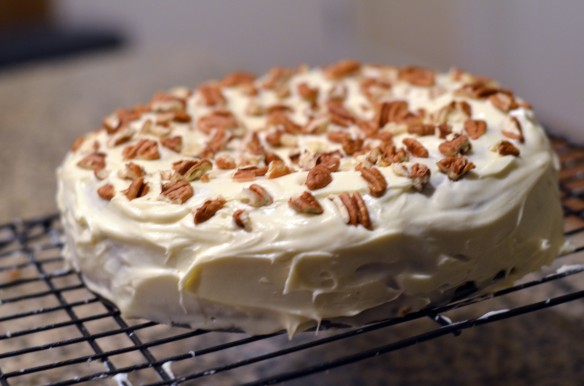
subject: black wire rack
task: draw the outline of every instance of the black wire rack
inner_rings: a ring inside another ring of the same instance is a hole
[[[309,375],[329,374],[332,370],[449,335],[458,336],[461,332],[568,303],[581,306],[584,296],[584,150],[556,138],[553,144],[562,161],[561,186],[565,215],[565,235],[575,247],[572,252],[559,258],[552,267],[541,273],[532,274],[513,287],[484,296],[461,299],[447,305],[356,328],[332,329],[324,325],[318,333],[303,332],[290,341],[284,332],[261,336],[249,336],[245,334],[197,331],[140,320],[124,320],[117,308],[88,290],[77,273],[64,267],[62,255],[62,228],[57,215],[24,221],[15,221],[0,227],[0,385],[66,385],[101,382],[121,385],[232,384],[265,385],[300,379],[303,385]],[[507,302],[508,308],[496,309],[489,301],[510,297],[516,300]],[[329,384],[326,378],[319,378],[314,384]]]

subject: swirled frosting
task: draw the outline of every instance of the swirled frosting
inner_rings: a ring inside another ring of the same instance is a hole
[[[345,61],[323,68],[274,69],[260,78],[241,72],[191,90],[180,88],[157,94],[149,104],[116,111],[104,120],[103,127],[78,139],[58,171],[58,201],[67,238],[66,255],[91,289],[116,303],[124,315],[208,329],[239,329],[255,334],[287,329],[290,334],[325,320],[360,323],[407,313],[474,291],[486,291],[507,284],[553,260],[562,244],[561,212],[553,152],[529,105],[492,81],[457,70],[442,74],[416,67],[374,66]]]

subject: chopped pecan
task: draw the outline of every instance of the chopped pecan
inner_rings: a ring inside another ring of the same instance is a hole
[[[280,177],[289,174],[293,172],[293,170],[288,167],[282,160],[271,160],[273,161],[269,162],[268,169],[266,176],[268,179],[272,179]]]
[[[464,129],[468,135],[471,139],[475,140],[479,138],[486,133],[487,127],[487,123],[483,120],[474,120],[470,119],[466,121],[465,120]]]
[[[315,87],[315,88],[310,87],[307,83],[303,82],[298,85],[297,88],[298,93],[302,99],[311,104],[314,104],[317,100],[319,93],[319,89]]]
[[[221,81],[220,85],[223,87],[233,87],[250,84],[254,82],[256,78],[254,74],[247,72],[239,71],[241,72],[235,72],[228,75]]]
[[[408,125],[408,126],[407,130],[409,134],[414,134],[420,136],[425,136],[434,135],[436,131],[436,126],[432,124],[413,123],[415,124]]]
[[[344,152],[349,155],[353,155],[354,154],[362,149],[364,143],[363,139],[362,139],[358,137],[356,138],[352,138],[352,137],[348,135],[343,138],[342,143],[342,147]]]
[[[105,117],[103,121],[103,125],[106,130],[109,134],[113,134],[118,130],[122,128],[127,126],[131,122],[137,120],[141,117],[143,113],[150,111],[150,107],[144,106],[136,106],[129,109],[118,109],[115,113]]]
[[[376,163],[381,166],[386,166],[390,165],[394,163],[398,163],[405,162],[409,160],[409,155],[404,148],[397,148],[393,144],[389,144],[381,148],[381,156]]]
[[[98,195],[103,199],[109,201],[112,199],[115,194],[114,188],[112,184],[106,184],[97,189],[97,191]]]
[[[479,99],[486,98],[501,91],[493,82],[488,81],[479,79],[471,83],[464,85],[456,91],[457,94],[475,99]]]
[[[317,117],[310,119],[308,123],[302,128],[302,132],[305,134],[319,135],[325,133],[331,120],[326,116]]]
[[[236,166],[235,160],[229,155],[222,155],[215,158],[215,164],[219,169],[224,170],[234,169]]]
[[[472,108],[468,102],[464,101],[452,101],[447,104],[431,115],[432,120],[437,124],[441,124],[451,122],[459,122],[463,121],[472,117]]]
[[[348,90],[346,85],[341,83],[336,83],[331,86],[327,93],[327,98],[329,102],[335,102],[339,103],[344,101],[347,97],[348,94]]]
[[[437,126],[439,134],[439,136],[441,139],[445,139],[452,131],[451,126],[446,123],[443,123]]]
[[[345,222],[350,225],[357,226],[360,224],[367,229],[371,230],[372,228],[368,210],[361,196],[358,192],[354,192],[351,196],[348,192],[343,192],[338,196],[339,200],[345,208],[348,215],[345,219]]]
[[[203,132],[209,134],[215,129],[221,129],[228,130],[237,128],[240,124],[238,122],[231,112],[227,110],[217,110],[201,117],[197,122],[197,128]]]
[[[421,192],[429,181],[431,174],[430,169],[425,165],[418,163],[416,163],[411,166],[409,171],[408,176],[412,181],[412,185],[416,190]]]
[[[316,198],[309,192],[305,190],[300,196],[291,198],[289,199],[288,203],[291,208],[300,213],[314,214],[318,215],[323,213],[324,210]]]
[[[324,188],[332,182],[332,177],[331,172],[326,166],[322,166],[318,165],[320,166],[315,166],[309,170],[305,184],[310,190],[314,190]]]
[[[208,221],[211,218],[216,214],[216,212],[223,208],[226,202],[223,198],[220,197],[215,199],[205,201],[202,206],[194,210],[194,221],[195,225]]]
[[[223,105],[227,102],[223,94],[219,85],[214,83],[209,83],[200,86],[197,91],[199,92],[205,105],[210,107],[212,106]]]
[[[467,136],[463,135],[456,135],[452,140],[443,142],[439,146],[439,150],[443,155],[448,156],[454,156],[460,154],[465,154],[469,152],[472,148],[472,146]]]
[[[514,146],[511,142],[504,140],[503,139],[496,147],[497,152],[502,156],[511,155],[516,157],[520,155],[520,152],[518,148]]]
[[[420,67],[414,66],[406,66],[408,67],[401,68],[398,73],[398,78],[407,82],[413,85],[418,86],[427,87],[434,86],[435,82],[435,75],[434,71]]]
[[[389,94],[392,86],[388,81],[378,78],[365,78],[360,81],[360,87],[361,91],[370,102],[374,102]]]
[[[184,179],[187,181],[191,181],[198,180],[212,168],[212,163],[207,159],[192,159],[188,160],[175,161],[172,166],[176,176],[177,175],[181,177],[174,177],[180,179]]]
[[[153,97],[150,103],[151,111],[160,112],[166,112],[183,111],[186,106],[186,101],[182,98],[169,94],[165,92],[157,92]]]
[[[269,165],[272,161],[283,161],[281,157],[274,152],[269,151],[265,151],[264,154],[264,162]]]
[[[292,70],[286,68],[280,67],[275,67],[270,69],[262,85],[263,88],[271,90],[276,90],[276,89],[285,85],[293,74]]]
[[[154,135],[158,137],[163,137],[169,135],[171,131],[170,125],[163,121],[158,121],[155,123],[151,120],[146,120],[143,124],[141,130],[141,134],[150,134]]]
[[[123,192],[130,201],[136,198],[142,197],[148,193],[149,189],[149,185],[144,182],[144,178],[140,177],[132,181],[128,188],[125,190]]]
[[[278,130],[275,130],[268,132],[265,137],[266,142],[272,146],[273,147],[278,147],[282,146],[282,144],[281,140],[283,132]]]
[[[138,178],[145,176],[145,172],[143,168],[135,163],[130,162],[125,164],[125,169],[118,172],[118,177],[123,179],[130,180],[134,180]]]
[[[385,178],[378,168],[374,167],[367,168],[363,166],[360,170],[360,173],[363,179],[368,183],[370,194],[375,197],[379,197],[383,196],[387,188],[387,182]]]
[[[267,173],[267,167],[249,166],[237,169],[232,178],[238,182],[242,182],[253,181],[256,177],[263,176]]]
[[[137,158],[147,160],[152,160],[159,159],[160,155],[158,149],[158,142],[154,140],[145,139],[141,139],[134,145],[130,145],[123,149],[122,155],[124,159],[132,159]]]
[[[75,152],[79,150],[85,141],[85,136],[80,136],[75,139],[71,147],[71,151]]]
[[[248,103],[246,107],[245,112],[246,115],[255,116],[261,116],[265,114],[266,114],[266,110],[258,101],[251,99]]]
[[[288,133],[293,134],[300,134],[302,130],[302,127],[296,123],[283,112],[278,110],[269,114],[267,121],[267,126],[274,126],[277,130],[280,129]]]
[[[332,152],[324,153],[317,155],[315,165],[319,166],[323,166],[332,172],[338,171],[340,164],[340,159],[343,155],[338,151],[334,151]]]
[[[393,101],[391,102],[384,102],[377,104],[376,112],[374,122],[378,128],[383,128],[386,124],[391,122],[398,123],[412,123],[419,119],[419,117],[408,110],[408,101]]]
[[[109,138],[108,142],[108,146],[113,147],[129,142],[132,139],[136,132],[137,131],[128,127],[126,127],[117,131]]]
[[[161,190],[161,194],[173,203],[182,204],[192,197],[194,193],[193,189],[190,184],[190,183],[184,180],[178,180],[162,184]]]
[[[348,59],[346,60],[342,60],[336,63],[324,68],[323,71],[326,77],[334,80],[355,75],[360,71],[361,65],[358,61]]]
[[[329,131],[327,134],[327,139],[332,142],[335,143],[343,143],[343,142],[346,138],[351,137],[349,133],[345,131]]]
[[[404,138],[401,142],[405,145],[407,149],[413,156],[422,158],[426,158],[430,155],[428,151],[420,142],[415,139],[411,138]]]
[[[180,153],[181,149],[182,149],[183,141],[181,136],[172,136],[174,137],[170,137],[162,138],[160,141],[161,145],[175,152]]]
[[[82,159],[76,165],[84,169],[93,170],[99,170],[105,168],[105,161],[106,155],[105,153],[93,152],[88,155]]]
[[[371,221],[369,215],[368,209],[364,201],[359,192],[354,192],[352,196],[352,200],[354,201],[356,205],[358,210],[358,214],[359,222],[363,227],[369,230],[372,230],[372,226]]]
[[[234,222],[238,227],[243,229],[248,232],[252,230],[251,221],[249,214],[246,210],[242,209],[239,209],[234,212],[232,217]]]
[[[252,153],[258,155],[263,154],[265,150],[264,149],[257,132],[252,132],[250,135],[248,140],[246,144],[246,149]]]
[[[334,101],[330,101],[327,103],[327,107],[331,123],[333,123],[339,126],[345,127],[349,126],[355,122],[355,118],[341,103]]]
[[[466,158],[462,156],[451,156],[440,160],[436,164],[440,172],[447,174],[448,178],[454,181],[458,180],[461,178],[471,170],[475,168],[475,165]]]
[[[187,123],[191,122],[192,118],[190,114],[185,111],[178,111],[174,112],[172,117],[172,121],[180,123]]]
[[[241,202],[245,203],[254,207],[258,207],[271,205],[273,202],[273,197],[268,193],[266,189],[259,185],[254,183],[248,187],[242,189],[242,195]]]
[[[489,97],[489,100],[495,107],[503,112],[508,112],[519,107],[512,94],[503,92],[499,92],[494,94]]]
[[[522,127],[519,121],[516,117],[512,116],[508,116],[503,124],[503,129],[502,134],[507,137],[513,139],[517,140],[521,143],[524,143],[524,139]]]
[[[214,153],[218,152],[225,148],[226,146],[232,138],[231,134],[223,128],[219,128],[214,131],[212,136],[207,145],[210,150]]]

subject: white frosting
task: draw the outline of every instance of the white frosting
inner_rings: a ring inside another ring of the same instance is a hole
[[[124,146],[108,147],[108,134],[103,130],[89,134],[79,151],[69,153],[58,172],[59,186],[58,200],[67,237],[66,255],[81,272],[89,288],[114,301],[125,316],[211,329],[238,328],[250,333],[265,333],[285,328],[291,333],[326,320],[360,323],[415,310],[450,299],[456,288],[470,282],[483,291],[508,283],[553,260],[562,244],[562,219],[553,154],[543,130],[535,121],[531,111],[520,107],[509,113],[521,122],[525,143],[512,142],[521,151],[520,157],[502,156],[490,149],[505,138],[501,130],[507,116],[486,100],[463,99],[453,92],[462,85],[449,74],[439,74],[434,88],[414,87],[392,78],[391,99],[407,99],[411,111],[421,107],[433,113],[454,99],[469,101],[473,118],[487,121],[487,133],[472,142],[472,150],[467,156],[477,167],[459,181],[451,181],[437,169],[436,162],[444,157],[437,149],[442,140],[436,136],[415,137],[429,150],[430,158],[414,158],[405,164],[425,163],[433,174],[424,192],[415,191],[409,178],[396,175],[391,167],[378,167],[388,182],[387,192],[379,199],[368,194],[368,184],[354,168],[357,161],[351,157],[343,158],[340,171],[333,174],[332,184],[312,192],[325,210],[321,215],[299,214],[290,208],[287,201],[307,190],[305,182],[307,172],[302,170],[276,179],[257,178],[254,182],[267,189],[275,202],[255,209],[239,201],[242,189],[252,184],[232,181],[233,171],[210,170],[210,182],[191,181],[195,195],[182,205],[160,200],[161,170],[171,170],[171,164],[201,150],[209,137],[191,126],[210,109],[201,104],[199,92],[189,98],[187,111],[194,117],[192,124],[174,124],[173,135],[183,135],[183,155],[160,146],[160,160],[133,160],[146,169],[150,191],[146,196],[129,201],[121,192],[130,184],[116,175],[127,162],[121,158]],[[280,102],[272,91],[262,91],[255,99],[263,106],[281,102],[296,108],[290,117],[300,124],[306,123],[306,103],[297,94],[295,85],[305,82],[320,89],[319,102],[325,104],[327,91],[333,85],[318,69],[297,74],[291,80],[292,95]],[[328,196],[345,192],[361,192],[373,223],[373,230],[346,225]],[[248,99],[240,88],[224,89],[227,105],[249,130],[257,130],[264,140],[265,117],[251,117],[245,114]],[[98,182],[93,172],[75,165],[90,152],[95,140],[107,154],[107,180]],[[363,111],[360,106],[367,103],[354,76],[341,80],[350,90],[345,106],[363,119],[372,119],[374,110]],[[228,203],[209,220],[195,226],[192,211],[219,195]],[[335,149],[340,147],[327,141],[325,135],[299,135],[299,149]],[[250,233],[233,224],[232,213],[237,209],[248,209],[252,223]],[[106,182],[111,183],[117,193],[110,202],[100,198],[95,190]],[[413,136],[394,126],[394,143],[400,147],[403,138]],[[129,125],[137,130],[154,115],[150,113]],[[237,139],[231,142],[227,151],[236,154],[243,142]],[[463,133],[463,121],[452,121],[452,132]],[[288,160],[289,148],[274,149],[283,159]],[[378,76],[378,68],[366,67],[362,72]],[[444,92],[431,98],[431,89]],[[493,280],[503,270],[505,279]]]

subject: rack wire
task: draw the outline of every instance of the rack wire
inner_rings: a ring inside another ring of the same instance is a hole
[[[555,265],[541,273],[532,274],[513,287],[487,295],[462,299],[449,304],[358,328],[333,329],[325,324],[318,333],[303,333],[291,340],[282,332],[263,336],[249,336],[245,334],[197,331],[140,320],[124,320],[116,307],[88,290],[77,273],[64,267],[62,255],[62,228],[57,215],[23,221],[16,221],[0,226],[0,385],[69,385],[108,380],[119,385],[144,384],[153,385],[206,384],[233,384],[266,385],[301,379],[302,384],[309,384],[305,377],[314,374],[330,374],[331,370],[360,362],[449,335],[457,336],[466,330],[474,330],[510,319],[570,303],[570,312],[582,313],[584,289],[584,150],[556,138],[553,143],[561,159],[562,167],[560,184],[565,214],[565,234],[574,246],[574,250],[558,259]],[[319,378],[314,384],[328,384],[329,378]],[[497,310],[501,303],[510,307]]]

